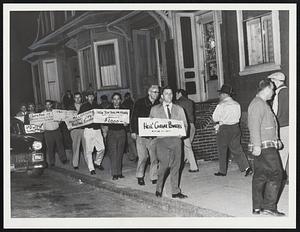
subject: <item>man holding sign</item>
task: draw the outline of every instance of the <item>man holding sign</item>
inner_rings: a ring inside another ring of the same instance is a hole
[[[157,149],[157,155],[159,162],[158,177],[155,196],[160,197],[162,196],[163,185],[165,174],[168,168],[170,168],[171,184],[172,194],[172,198],[187,198],[187,196],[181,193],[179,186],[179,171],[181,163],[182,147],[182,143],[181,136],[168,136],[164,137],[157,137],[156,147]],[[187,126],[187,122],[185,114],[183,108],[178,105],[172,103],[173,93],[171,87],[165,87],[162,91],[162,98],[163,102],[160,104],[152,107],[150,114],[150,118],[174,119],[176,120],[183,121],[186,132]]]
[[[101,125],[98,123],[92,123],[86,125],[80,128],[84,128],[82,142],[84,153],[85,160],[88,166],[91,175],[95,175],[96,174],[95,169],[95,167],[101,170],[105,169],[101,166],[101,165],[104,155],[105,148],[101,130]],[[82,105],[81,105],[80,109],[78,113],[79,114],[86,112],[93,109],[97,109],[99,108],[98,104],[94,101],[94,93],[92,92],[87,92],[87,100],[89,100]],[[96,156],[94,162],[92,154],[95,147],[96,149]]]

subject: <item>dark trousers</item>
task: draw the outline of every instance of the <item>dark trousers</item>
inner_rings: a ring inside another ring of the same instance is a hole
[[[241,135],[240,129],[238,124],[233,124],[235,125],[221,125],[219,129],[219,131],[217,135],[217,143],[219,158],[219,168],[221,173],[226,174],[227,172],[227,157],[228,147],[239,167],[240,171],[245,171],[245,169],[249,167],[249,163],[247,158],[244,152],[243,151],[240,141]]]
[[[107,136],[107,154],[109,155],[111,162],[111,171],[112,175],[122,175],[122,162],[125,145],[126,138],[126,134],[125,130],[109,130]]]
[[[252,183],[252,193],[253,209],[260,209],[277,210],[277,200],[282,180],[283,174],[282,165],[281,167],[281,162],[278,151],[274,148],[268,148],[266,149],[262,149],[260,156],[254,156],[254,173]]]
[[[47,154],[50,165],[54,165],[55,163],[55,146],[57,149],[58,154],[61,161],[61,162],[65,162],[67,159],[63,143],[63,138],[61,133],[59,129],[52,131],[45,131],[44,134],[46,144],[47,148]]]
[[[181,163],[182,147],[182,142],[180,138],[174,137],[167,137],[165,138],[158,138],[156,143],[157,149],[157,157],[159,162],[158,175],[156,190],[157,191],[161,193],[163,188],[164,181],[167,170],[170,168],[171,184],[172,194],[176,194],[180,192],[179,183],[179,171]]]

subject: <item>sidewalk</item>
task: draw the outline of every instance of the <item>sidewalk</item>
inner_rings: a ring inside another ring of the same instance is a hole
[[[74,170],[71,164],[62,165],[57,156],[55,170],[76,178],[82,177],[81,180],[94,184],[96,179],[96,185],[106,185],[106,188],[115,188],[120,190],[124,190],[127,194],[138,194],[132,196],[140,196],[146,200],[156,201],[156,203],[166,203],[165,207],[169,207],[175,204],[183,209],[196,207],[194,210],[199,211],[202,216],[223,216],[246,217],[253,217],[252,212],[252,176],[248,177],[244,177],[244,173],[240,172],[237,165],[233,162],[229,164],[227,177],[219,177],[213,175],[218,171],[218,161],[208,161],[202,162],[198,161],[199,168],[200,172],[192,173],[188,172],[189,164],[185,164],[182,174],[180,187],[183,193],[189,196],[187,199],[171,199],[170,178],[167,178],[163,193],[163,198],[156,198],[154,194],[156,185],[152,184],[149,178],[149,169],[146,170],[145,179],[146,186],[141,186],[137,184],[137,180],[135,176],[136,163],[129,160],[125,153],[123,161],[123,174],[125,178],[113,181],[110,172],[110,161],[108,156],[105,156],[102,164],[105,169],[104,171],[96,170],[96,175],[90,175],[89,171],[82,155],[80,157],[80,164],[78,170]],[[283,191],[280,199],[278,203],[278,210],[288,214],[288,185],[286,185]]]

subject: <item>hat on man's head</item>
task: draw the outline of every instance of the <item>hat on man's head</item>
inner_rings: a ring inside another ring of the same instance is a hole
[[[232,95],[233,94],[233,90],[231,86],[227,84],[224,84],[221,88],[221,89],[217,91],[221,93],[227,93],[225,94]]]
[[[272,74],[267,77],[267,78],[272,79],[278,80],[281,81],[285,81],[285,75],[281,72],[276,72]]]

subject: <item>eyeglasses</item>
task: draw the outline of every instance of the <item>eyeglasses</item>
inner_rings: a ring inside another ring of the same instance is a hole
[[[150,91],[153,93],[159,93],[159,91]]]

